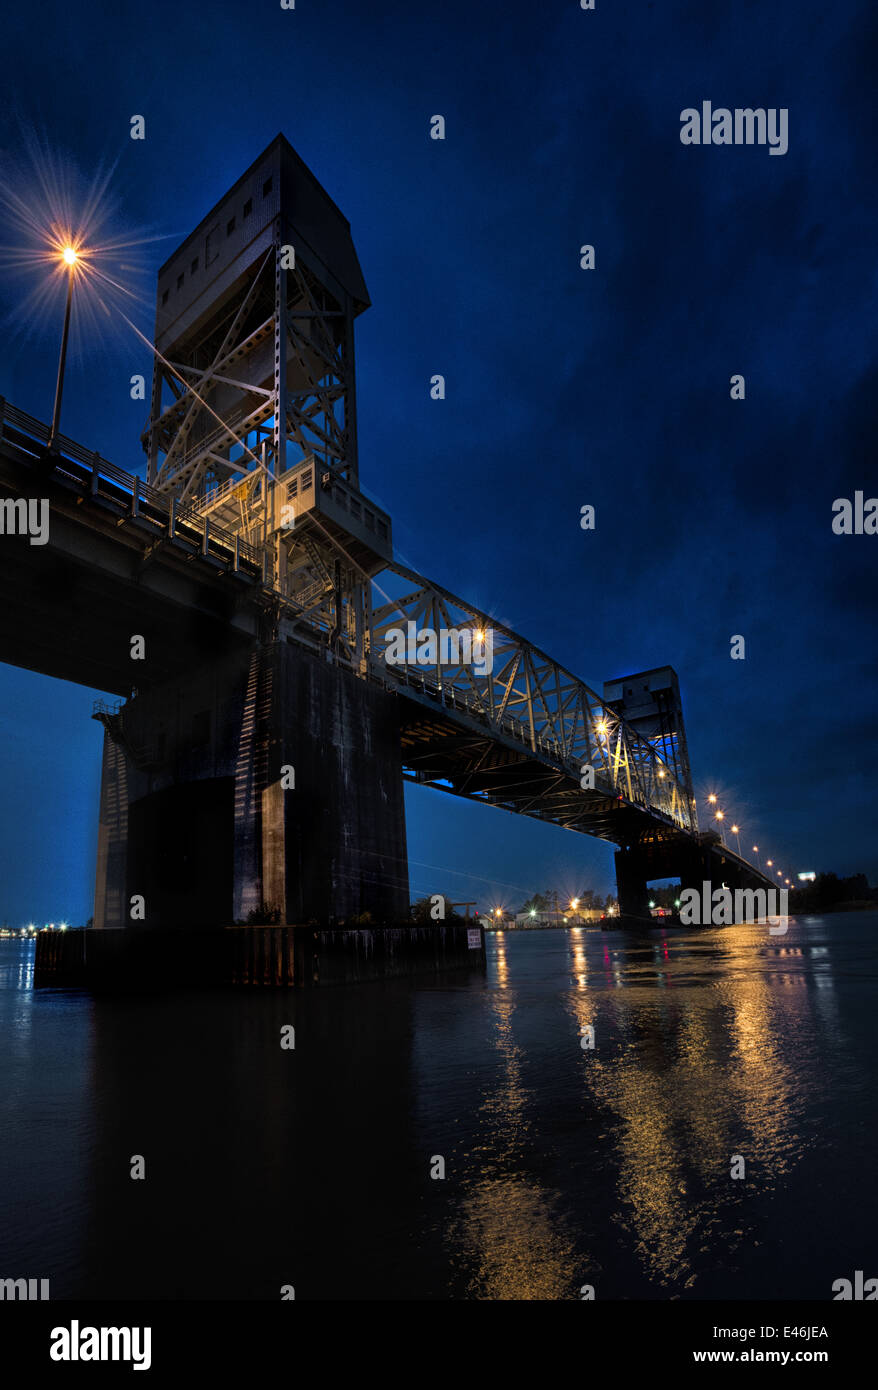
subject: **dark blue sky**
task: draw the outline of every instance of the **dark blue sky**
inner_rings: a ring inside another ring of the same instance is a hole
[[[148,286],[157,266],[279,130],[284,132],[350,220],[373,305],[357,326],[361,484],[392,513],[398,556],[528,636],[599,690],[606,678],[671,662],[680,674],[697,795],[714,787],[745,835],[786,868],[878,872],[872,789],[876,771],[876,538],[832,535],[832,499],[876,492],[876,149],[874,82],[878,64],[878,14],[867,5],[650,3],[458,4],[271,3],[16,6],[6,14],[1,159],[20,158],[23,121],[90,175],[101,159],[119,160],[113,180],[119,222],[163,237],[141,251]],[[84,919],[91,911],[101,731],[90,719],[92,692],[0,667],[4,738],[0,919]],[[408,793],[412,889],[515,905],[537,888],[613,888],[610,846],[418,788]],[[63,431],[128,469],[144,471],[138,437],[145,411],[127,395],[130,374],[150,371],[149,356],[131,333],[81,344],[68,370]],[[19,316],[4,328],[0,394],[44,420],[50,416],[61,305],[52,319],[25,335]],[[789,108],[789,149],[681,146],[680,111],[701,104]],[[16,313],[26,282],[1,272],[0,314]],[[448,122],[445,142],[428,139],[429,117],[440,112]],[[729,400],[731,374],[745,374],[746,401]],[[127,138],[133,113],[147,118],[145,142]],[[432,374],[446,375],[447,400],[429,400]],[[597,270],[579,269],[581,244],[595,244]],[[582,504],[597,507],[596,532],[579,529]],[[746,636],[747,660],[730,660],[730,637]]]

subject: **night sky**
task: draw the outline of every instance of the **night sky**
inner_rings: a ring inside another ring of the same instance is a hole
[[[532,639],[600,692],[604,679],[669,663],[679,672],[698,801],[713,789],[743,837],[785,869],[878,873],[871,788],[876,772],[876,537],[832,534],[832,500],[878,492],[872,460],[878,425],[875,354],[876,284],[875,74],[878,69],[878,12],[865,4],[739,3],[555,3],[358,4],[300,0],[293,12],[274,2],[67,6],[47,0],[36,45],[32,8],[7,9],[0,167],[10,179],[30,128],[87,180],[109,160],[116,225],[155,237],[136,251],[146,296],[132,317],[149,337],[156,268],[278,132],[284,133],[349,219],[373,305],[358,321],[357,354],[361,486],[392,514],[397,557]],[[3,666],[0,673],[4,734],[0,921],[84,920],[92,911],[102,729],[89,718],[94,692]],[[614,888],[611,846],[424,789],[407,790],[411,890],[516,907],[536,889]],[[62,431],[129,470],[146,473],[139,438],[147,410],[129,398],[129,376],[152,371],[149,354],[131,331],[78,333],[67,377]],[[32,282],[8,268],[0,271],[0,395],[45,421],[50,417],[63,303],[33,323],[21,311]],[[680,112],[707,99],[715,106],[789,108],[789,150],[680,144]],[[131,115],[146,117],[146,141],[129,140]],[[597,269],[580,270],[579,247],[594,244]],[[433,114],[447,119],[445,142],[428,138]],[[430,400],[432,374],[446,376],[447,399]],[[746,637],[746,661],[730,660],[732,635]],[[729,380],[744,374],[747,399],[731,401]],[[595,532],[580,529],[580,508],[596,506]]]

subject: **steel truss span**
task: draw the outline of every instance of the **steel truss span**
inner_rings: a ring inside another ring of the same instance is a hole
[[[695,831],[692,789],[681,782],[653,745],[634,730],[588,686],[538,648],[476,608],[408,568],[393,563],[373,579],[369,631],[369,670],[372,677],[403,691],[421,710],[403,725],[404,754],[410,779],[622,843],[622,812],[642,809],[672,830]],[[432,661],[429,648],[416,642],[418,634],[446,634]],[[403,661],[393,655],[401,633],[409,639]],[[477,659],[463,660],[472,642]]]

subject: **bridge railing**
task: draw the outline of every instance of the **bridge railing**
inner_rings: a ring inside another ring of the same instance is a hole
[[[168,536],[197,548],[205,555],[235,570],[243,569],[261,581],[263,574],[263,552],[236,535],[203,517],[195,505],[182,506],[173,498],[113,464],[94,451],[90,451],[65,435],[58,434],[50,457],[54,472],[63,483],[118,508],[129,515],[160,526]],[[44,456],[50,432],[47,426],[0,397],[0,438],[6,437],[13,443],[22,444],[31,441],[39,447],[39,455]]]

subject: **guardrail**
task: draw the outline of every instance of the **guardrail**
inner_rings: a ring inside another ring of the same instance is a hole
[[[190,545],[205,557],[219,562],[234,572],[243,571],[263,582],[263,552],[247,543],[238,535],[212,523],[193,506],[180,506],[177,499],[160,492],[135,475],[122,470],[95,451],[90,451],[66,436],[58,434],[51,457],[54,472],[79,491],[101,501],[118,507],[130,516],[162,527],[171,539]],[[0,436],[19,446],[37,443],[43,452],[48,443],[49,428],[0,396]]]

